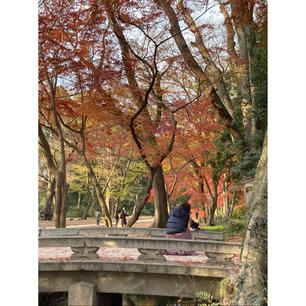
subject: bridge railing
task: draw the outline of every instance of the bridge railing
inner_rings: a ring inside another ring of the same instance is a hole
[[[98,260],[97,252],[100,247],[123,248],[137,248],[140,254],[137,260],[141,262],[158,262],[156,263],[166,262],[166,258],[164,256],[167,250],[175,250],[192,251],[205,252],[205,254],[208,258],[207,264],[215,265],[216,264],[230,265],[234,264],[231,260],[235,255],[240,253],[241,243],[225,242],[221,241],[203,240],[171,239],[165,237],[163,238],[135,237],[120,237],[110,236],[106,237],[78,236],[62,236],[57,236],[39,237],[39,247],[70,247],[73,253],[70,260],[73,261],[79,261]]]
[[[155,237],[166,237],[166,229],[162,228],[139,228],[127,227],[123,228],[111,227],[81,227],[75,228],[69,227],[71,228],[57,228],[39,229],[39,237],[65,236],[122,236],[141,236],[148,237],[146,236]],[[223,233],[219,232],[200,230],[193,230],[192,235],[193,239],[210,240],[223,240]]]

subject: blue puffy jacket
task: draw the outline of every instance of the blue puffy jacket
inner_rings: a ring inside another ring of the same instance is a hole
[[[166,228],[166,233],[168,234],[183,233],[187,229],[189,220],[189,214],[184,208],[180,207],[175,207],[175,208],[171,210],[169,219],[168,220]]]

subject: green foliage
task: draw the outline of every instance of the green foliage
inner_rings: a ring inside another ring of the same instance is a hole
[[[216,225],[212,226],[201,227],[205,230],[210,231],[215,231],[222,232],[225,238],[233,236],[239,234],[243,235],[244,234],[245,226],[245,221],[239,220],[231,220],[231,222],[227,223],[220,223],[217,221],[216,220]]]
[[[47,191],[46,189],[39,191],[38,195],[38,199],[39,203],[38,204],[38,208],[39,212],[41,211],[45,203],[45,199]]]
[[[232,170],[236,163],[235,155],[236,157],[236,151],[231,140],[231,137],[228,129],[224,129],[219,136],[215,138],[214,142],[216,150],[214,152],[210,151],[205,151],[206,160],[208,164],[212,166],[214,170],[214,175],[218,177],[219,176],[227,172],[229,178],[233,176],[234,172]]]
[[[178,298],[176,297],[157,296],[139,295],[129,295],[129,297],[133,303],[137,306],[159,305],[164,305],[162,306],[171,305],[175,305]]]
[[[141,159],[136,159],[130,163],[128,171],[124,174],[122,167],[118,166],[117,173],[116,177],[114,177],[113,183],[110,189],[110,193],[112,197],[116,199],[120,199],[119,209],[122,209],[122,206],[126,208],[128,213],[131,214],[133,210],[135,203],[142,200],[142,196],[145,190],[148,178],[146,174],[147,171]],[[145,208],[149,215],[151,214],[152,208],[146,205]]]
[[[152,202],[147,202],[142,211],[141,212],[140,216],[154,216],[154,203]]]
[[[200,292],[196,292],[196,306],[220,306],[220,303],[217,302],[209,292],[203,291],[198,291]]]
[[[66,214],[66,217],[69,218],[81,218],[84,208],[74,207],[70,207],[72,208],[69,208]]]
[[[245,220],[247,212],[247,208],[246,207],[243,207],[233,210],[232,217],[232,219]]]
[[[252,152],[248,150],[242,154],[238,154],[238,151],[237,154],[237,162],[235,166],[232,171],[235,178],[239,181],[248,178],[253,178],[255,175],[256,169],[260,156],[261,152],[258,151]]]

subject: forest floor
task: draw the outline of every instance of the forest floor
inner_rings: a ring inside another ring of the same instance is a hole
[[[75,218],[73,219],[67,219],[66,222],[66,227],[77,226],[90,226],[88,225],[96,226],[96,219],[94,218],[88,218],[85,220]],[[153,220],[153,216],[141,216],[134,226],[132,227],[148,227],[152,224]],[[49,221],[39,220],[39,228],[55,228],[54,221]],[[103,222],[100,222],[100,225],[103,226]],[[115,223],[112,224],[115,225]]]

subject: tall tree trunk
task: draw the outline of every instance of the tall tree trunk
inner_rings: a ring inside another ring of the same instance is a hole
[[[228,180],[226,174],[224,174],[224,183],[223,200],[223,214],[226,218],[228,216],[229,212],[229,197],[228,184]]]
[[[60,222],[60,226],[61,228],[65,228],[66,226],[66,216],[67,206],[66,208],[67,202],[67,198],[69,186],[66,181],[65,174],[64,177],[63,182],[62,199],[61,207]]]
[[[55,179],[51,177],[51,171],[47,171],[49,172],[48,179],[49,179],[47,187],[47,192],[44,206],[40,214],[42,220],[52,220],[53,214],[53,207],[52,209],[53,204],[53,200],[55,193]]]
[[[261,157],[257,167],[256,174],[254,182],[252,195],[248,212],[247,228],[242,249],[239,270],[236,284],[236,290],[233,304],[238,305],[267,305],[266,301],[267,295],[267,134],[266,136]]]
[[[215,217],[215,212],[217,207],[217,203],[216,199],[212,199],[212,205],[206,205],[206,214],[207,226],[212,226],[215,224],[214,215]]]
[[[62,228],[66,227],[66,200],[69,186],[66,182],[64,174],[62,171],[58,170],[59,171],[56,171],[55,179],[56,183],[55,190],[55,202],[54,217],[55,227],[58,228]]]
[[[207,188],[209,192],[210,196],[211,205],[207,204],[205,208],[206,217],[207,221],[207,225],[210,226],[214,225],[214,218],[215,212],[217,208],[218,193],[217,190],[218,182],[218,178],[213,176],[213,189],[212,191],[210,186],[205,175],[203,175],[204,180]]]
[[[251,88],[252,87],[250,75],[250,66],[256,47],[256,39],[253,27],[253,17],[254,1],[240,0],[232,0],[231,3],[232,18],[236,31],[240,50],[239,54],[240,60],[236,62],[236,69],[240,79],[241,107],[242,110],[245,138],[249,148],[252,150],[256,150],[256,143],[254,138],[255,134],[255,120],[252,111],[253,111],[252,107],[253,102]]]
[[[168,17],[171,26],[169,30],[186,64],[200,82],[203,89],[209,97],[213,106],[216,110],[219,116],[223,121],[225,125],[229,130],[232,136],[240,145],[240,150],[245,151],[245,144],[243,135],[242,135],[238,126],[233,119],[231,114],[233,110],[231,101],[221,78],[219,78],[218,83],[219,84],[218,93],[213,85],[213,79],[209,78],[207,73],[202,68],[196,60],[191,51],[182,33],[178,19],[173,8],[171,6],[169,1],[157,0],[160,6]],[[190,29],[194,32],[196,40],[196,44],[198,48],[201,47],[200,36],[197,32],[194,21],[186,22],[190,25]],[[200,48],[202,53],[209,63],[208,55],[204,46]],[[212,65],[208,65],[208,66],[211,71]],[[185,9],[185,18],[187,17]],[[179,1],[181,5],[183,1]],[[180,11],[183,11],[182,6]]]
[[[61,140],[61,163],[60,167],[57,167],[54,162],[50,147],[48,142],[44,134],[40,122],[39,124],[39,136],[40,144],[43,149],[43,152],[46,158],[48,168],[49,168],[53,175],[55,179],[55,198],[54,217],[55,227],[59,228],[60,227],[66,227],[66,200],[69,186],[66,181],[65,153],[64,146],[62,139]]]
[[[157,228],[165,228],[169,217],[168,213],[166,192],[162,166],[157,166],[155,170],[154,171],[153,182],[154,198],[154,202],[155,212],[154,219],[152,227]]]
[[[82,196],[81,192],[78,192],[78,198],[77,207],[80,208],[81,206]]]
[[[106,227],[112,227],[112,223],[110,215],[103,195],[100,188],[100,185],[94,172],[92,168],[85,155],[82,155],[82,158],[83,162],[87,168],[88,170],[89,175],[91,178],[95,189],[99,204],[102,215],[103,220]]]
[[[90,192],[92,196],[92,200],[90,210],[90,215],[91,217],[95,217],[96,208],[95,210],[96,197],[93,188]]]
[[[228,220],[232,217],[233,210],[236,203],[237,195],[237,190],[235,190],[233,196],[231,203],[230,202],[229,207],[228,214],[226,216]]]
[[[90,190],[89,183],[89,178],[87,175],[87,188],[88,198],[88,202],[86,207],[83,213],[81,219],[86,221],[87,217],[89,210],[92,206],[93,198],[92,194]]]
[[[105,201],[109,211],[110,216],[113,217],[114,217],[114,212],[113,203],[109,187],[107,187],[105,191]]]
[[[138,219],[142,210],[144,207],[147,201],[150,196],[150,192],[152,187],[153,181],[153,171],[150,171],[149,176],[144,194],[143,193],[143,197],[141,201],[137,201],[133,211],[133,213],[131,217],[129,219],[126,226],[128,227],[132,227]]]

